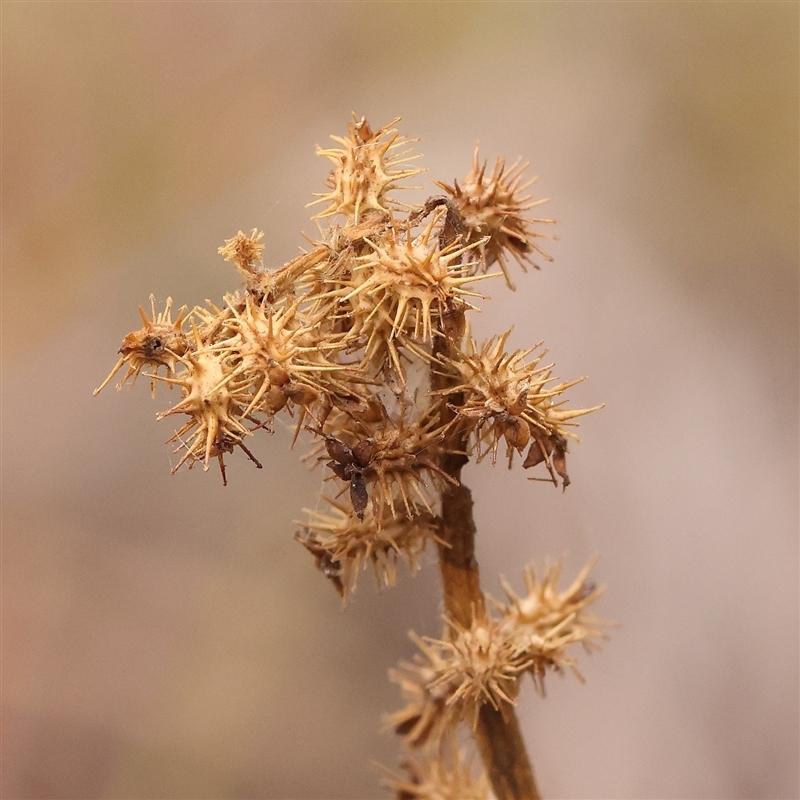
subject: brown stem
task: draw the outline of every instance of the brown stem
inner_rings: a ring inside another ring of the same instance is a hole
[[[495,795],[500,800],[540,800],[540,795],[527,754],[518,721],[512,708],[503,713],[489,704],[485,704],[481,707],[476,734],[476,740]]]
[[[484,596],[480,588],[479,567],[474,555],[475,533],[471,492],[465,485],[459,484],[444,491],[442,497],[442,522],[440,535],[443,541],[438,547],[445,605],[448,615],[462,627],[470,628],[473,617],[486,614]],[[481,707],[475,732],[476,742],[497,800],[539,800],[540,796],[522,737],[518,721],[513,708],[507,707],[501,712],[487,703]],[[453,471],[447,470],[456,479],[460,479],[460,466]],[[447,457],[443,466],[446,470]]]
[[[445,606],[448,616],[462,628],[471,629],[473,619],[486,617],[485,598],[480,586],[479,570],[475,555],[475,541],[476,529],[472,510],[473,504],[470,490],[461,483],[461,469],[468,462],[467,435],[456,427],[445,442],[440,460],[440,468],[455,481],[443,489],[440,534],[438,549]],[[497,800],[541,800],[513,706],[506,706],[499,710],[484,702],[480,710],[474,734],[479,751]],[[457,387],[461,380],[446,368],[456,357],[456,343],[463,337],[465,329],[464,310],[455,306],[443,315],[437,327],[432,354],[437,366],[431,372],[431,389],[438,393]],[[445,198],[431,198],[425,207],[427,212],[444,201],[448,210],[440,238],[440,246],[444,248],[454,242],[464,232],[464,224],[457,206]],[[452,423],[455,415],[451,407],[463,404],[464,398],[459,392],[449,392],[442,406],[442,423]]]
[[[475,554],[475,527],[471,492],[461,481],[461,469],[468,459],[465,455],[467,442],[463,434],[455,433],[450,439],[440,462],[441,469],[459,483],[446,486],[442,494],[439,559],[445,606],[448,616],[463,628],[469,629],[475,617],[486,617],[485,600],[480,585],[479,569]],[[480,754],[497,800],[541,800],[513,707],[504,707],[502,712],[485,702],[480,710],[474,734]],[[446,375],[433,373],[432,384],[435,389],[444,388],[451,379]],[[448,348],[445,336],[440,336],[434,351]],[[444,409],[444,416],[450,416],[449,409]]]

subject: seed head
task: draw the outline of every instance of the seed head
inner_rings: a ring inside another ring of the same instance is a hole
[[[230,315],[224,330],[218,334],[215,348],[224,354],[238,380],[248,385],[253,392],[244,414],[261,412],[271,417],[289,403],[308,407],[327,391],[344,387],[337,376],[343,376],[347,371],[326,357],[338,347],[333,337],[327,341],[320,339],[312,323],[299,312],[300,299],[289,305],[273,307],[264,298],[259,302],[249,293],[241,303],[235,296],[226,298]]]
[[[434,213],[426,227],[418,237],[411,239],[408,230],[405,236],[392,232],[380,241],[365,240],[373,250],[358,258],[352,275],[355,286],[343,299],[354,302],[355,314],[364,318],[364,327],[375,317],[391,325],[390,338],[403,333],[418,341],[431,341],[433,328],[432,315],[440,317],[454,308],[473,308],[464,298],[482,296],[463,287],[480,279],[471,272],[477,262],[459,263],[463,255],[478,246],[478,242],[467,245],[457,242],[444,248],[439,247],[438,235],[433,236],[446,213],[446,208],[440,208]]]
[[[223,255],[226,261],[232,261],[242,274],[246,281],[252,278],[259,270],[259,266],[262,262],[261,254],[264,249],[264,245],[260,243],[265,234],[254,228],[249,237],[240,230],[235,237],[225,241],[225,245],[219,248],[218,252]]]
[[[421,156],[411,155],[412,147],[398,152],[392,152],[416,140],[410,140],[400,135],[393,125],[400,121],[400,117],[374,132],[364,116],[358,121],[355,116],[349,127],[349,137],[330,136],[341,147],[324,149],[318,146],[316,152],[332,161],[334,168],[327,182],[330,192],[318,194],[319,199],[308,205],[324,202],[331,204],[314,218],[320,218],[338,214],[344,215],[348,224],[358,224],[361,216],[369,212],[387,213],[404,205],[389,198],[387,193],[394,188],[412,188],[396,186],[397,182],[423,172],[421,168],[399,167]]]
[[[507,258],[509,253],[526,272],[528,262],[538,269],[533,260],[536,252],[548,261],[554,260],[533,241],[537,238],[554,238],[550,235],[532,230],[536,223],[555,224],[555,220],[529,217],[527,213],[530,209],[544,203],[547,199],[530,202],[531,196],[522,194],[537,178],[522,183],[524,171],[530,165],[519,160],[506,172],[505,158],[498,158],[490,175],[486,174],[487,162],[480,163],[478,147],[476,145],[472,169],[461,186],[455,179],[452,185],[435,182],[451,196],[459,209],[467,232],[466,243],[480,242],[479,247],[486,268],[498,262],[510,289],[515,288],[509,274]]]
[[[491,796],[488,780],[484,772],[474,770],[473,759],[467,758],[465,751],[453,740],[447,752],[428,753],[419,752],[401,762],[401,768],[407,775],[398,775],[384,768],[380,768],[384,775],[384,786],[392,793],[395,800],[488,800]]]
[[[242,424],[243,411],[249,400],[249,386],[235,379],[237,374],[224,355],[218,351],[199,347],[199,338],[197,334],[195,352],[188,352],[180,361],[184,369],[176,378],[158,377],[163,381],[180,387],[183,399],[170,409],[157,415],[158,420],[174,414],[187,414],[189,419],[167,442],[179,442],[176,452],[186,450],[173,469],[173,474],[186,462],[190,467],[199,460],[207,471],[212,456],[216,456],[225,482],[223,455],[242,443],[242,438],[252,432]]]
[[[547,351],[541,351],[528,362],[527,358],[541,347],[540,343],[529,349],[506,353],[505,346],[511,330],[501,336],[489,338],[479,349],[473,337],[468,337],[465,350],[445,365],[456,371],[463,383],[436,393],[446,395],[455,414],[457,424],[475,436],[478,461],[491,451],[494,463],[500,438],[505,438],[510,467],[514,452],[522,452],[531,442],[536,454],[543,453],[543,457],[533,463],[526,459],[523,466],[532,466],[544,460],[553,474],[551,455],[557,447],[553,442],[562,443],[560,457],[566,452],[565,437],[576,437],[567,427],[575,424],[569,421],[601,407],[576,410],[562,409],[563,403],[553,401],[581,379],[552,386],[552,365],[539,366]],[[563,469],[565,484],[569,480]],[[481,453],[481,444],[488,448]]]
[[[563,592],[557,591],[564,564],[548,565],[540,581],[534,564],[527,565],[524,576],[527,593],[521,596],[516,594],[505,580],[500,581],[507,599],[504,604],[488,597],[492,606],[502,615],[502,626],[524,653],[528,661],[527,671],[531,674],[538,691],[544,692],[544,676],[548,667],[560,672],[567,666],[582,681],[575,659],[568,651],[569,646],[580,642],[588,653],[599,647],[596,640],[607,638],[600,628],[610,624],[587,610],[588,606],[600,597],[606,589],[603,585],[599,587],[586,579],[596,559],[592,559],[582,570],[570,586]]]
[[[529,667],[531,662],[523,643],[518,641],[511,631],[500,622],[485,616],[475,616],[469,628],[463,628],[451,619],[445,619],[451,635],[448,640],[411,636],[422,652],[415,665],[406,665],[406,670],[425,678],[424,697],[444,699],[445,708],[458,710],[459,718],[476,727],[480,707],[487,702],[500,711],[514,705],[518,690],[518,675]]]
[[[130,378],[132,389],[142,369],[148,366],[156,371],[162,366],[166,368],[167,377],[174,374],[177,363],[190,347],[190,343],[182,329],[186,307],[182,307],[175,322],[171,320],[172,297],[167,298],[164,311],[156,314],[154,295],[150,295],[152,319],[148,318],[143,308],[139,306],[139,312],[145,327],[126,335],[119,349],[121,357],[102,384],[92,394],[96,396],[107,385],[124,365],[128,365],[127,372],[117,387],[118,392]],[[155,393],[155,379],[151,377],[151,394]]]
[[[335,577],[334,584],[345,602],[349,592],[356,590],[359,573],[371,566],[378,586],[393,586],[396,582],[398,560],[405,558],[413,575],[419,568],[419,559],[429,539],[437,537],[433,518],[427,514],[419,515],[411,519],[396,519],[388,505],[379,506],[377,519],[371,506],[366,507],[362,519],[355,517],[345,506],[330,498],[321,496],[328,507],[324,512],[305,510],[310,518],[303,525],[303,533],[295,536],[314,556],[320,569],[329,577]]]
[[[395,422],[381,406],[381,415],[373,421],[349,419],[349,424],[341,422],[347,415],[332,415],[326,425],[335,435],[321,433],[330,459],[328,465],[337,478],[350,483],[355,514],[362,514],[368,497],[371,495],[375,521],[382,520],[381,507],[387,505],[393,517],[397,515],[401,502],[407,518],[411,519],[425,512],[434,514],[435,496],[433,490],[441,491],[444,485],[454,481],[438,467],[439,446],[444,437],[446,426],[441,424],[435,413],[425,413],[416,421],[401,418]],[[352,491],[354,486],[364,493],[359,507]]]

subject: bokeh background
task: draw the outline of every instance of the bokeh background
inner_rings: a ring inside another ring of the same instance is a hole
[[[386,670],[413,651],[406,632],[439,633],[439,576],[431,553],[419,575],[379,594],[366,574],[347,612],[292,535],[302,507],[313,505],[322,473],[306,471],[283,429],[253,445],[265,469],[231,458],[227,489],[214,471],[170,474],[172,422],[153,418],[173,401],[165,391],[153,403],[143,382],[135,392],[90,394],[111,369],[121,337],[140,325],[136,307],[171,295],[179,305],[220,299],[239,279],[215,251],[236,230],[266,229],[266,264],[278,267],[316,230],[304,206],[321,187],[330,166],[313,148],[345,129],[353,110],[379,126],[402,114],[402,131],[420,137],[429,179],[451,180],[467,173],[476,140],[488,157],[528,158],[559,225],[554,264],[519,279],[515,295],[496,282],[474,327],[482,337],[515,326],[510,345],[521,348],[544,338],[561,377],[590,376],[571,392],[573,406],[605,402],[606,409],[585,419],[569,464],[574,483],[565,494],[488,463],[467,471],[478,513],[479,553],[486,589],[497,594],[499,573],[519,588],[526,561],[564,558],[568,575],[598,552],[597,579],[609,586],[598,611],[622,623],[600,654],[580,661],[587,683],[553,676],[544,700],[527,685],[519,708],[542,790],[552,798],[797,798],[798,794],[798,5],[793,3],[377,3],[9,2],[2,2],[3,798],[368,798],[382,796],[372,761],[395,765],[398,743],[380,728],[380,716],[401,703]]]

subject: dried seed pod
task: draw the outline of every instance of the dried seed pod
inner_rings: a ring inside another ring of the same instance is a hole
[[[570,646],[579,643],[588,653],[599,648],[598,641],[607,638],[602,628],[612,625],[587,609],[603,594],[606,588],[586,579],[596,560],[592,558],[566,590],[559,592],[558,586],[563,570],[563,562],[547,566],[540,580],[533,562],[525,568],[524,577],[526,593],[519,596],[504,579],[500,581],[507,599],[504,603],[487,597],[491,605],[501,617],[503,626],[524,650],[529,662],[527,668],[540,694],[544,691],[543,679],[548,668],[558,671],[568,668],[583,682],[575,660],[569,651]]]
[[[185,355],[190,346],[189,340],[182,329],[186,307],[181,308],[174,323],[171,319],[172,298],[167,298],[164,311],[156,314],[154,296],[150,295],[152,319],[148,318],[143,308],[139,306],[139,312],[145,327],[125,336],[119,349],[121,357],[102,384],[92,394],[96,396],[108,384],[124,365],[128,365],[127,372],[117,387],[118,392],[130,378],[132,388],[142,369],[152,367],[155,373],[162,366],[166,368],[167,377],[173,375],[180,358]],[[155,380],[151,378],[151,394],[155,393]]]
[[[274,362],[267,367],[266,373],[271,385],[281,387],[290,381],[290,374],[284,367]]]
[[[281,387],[286,397],[298,406],[305,407],[309,407],[318,401],[320,396],[319,392],[311,387],[303,385],[296,386],[296,385],[289,384]]]
[[[522,465],[526,469],[536,466],[540,463],[545,463],[553,483],[557,485],[557,475],[562,478],[562,485],[564,490],[571,482],[566,470],[567,441],[564,437],[557,434],[545,435],[538,429],[534,435],[534,440]]]
[[[352,465],[354,460],[353,453],[349,447],[341,440],[332,436],[324,436],[326,450],[331,458],[340,465]]]
[[[349,126],[349,137],[330,136],[341,148],[317,148],[317,154],[328,158],[335,166],[328,180],[329,193],[318,193],[319,199],[308,205],[329,202],[328,207],[316,215],[315,219],[338,214],[344,215],[349,226],[357,226],[365,213],[391,214],[392,210],[404,206],[388,197],[390,190],[397,188],[412,188],[397,186],[398,182],[420,173],[423,169],[400,166],[421,157],[410,154],[413,148],[392,152],[417,140],[409,140],[402,136],[392,126],[399,121],[400,117],[374,132],[364,116],[359,121],[355,117]]]
[[[270,416],[276,414],[284,408],[289,400],[289,396],[282,386],[270,385],[264,393],[260,402],[259,407]],[[258,391],[255,395],[258,396]]]
[[[524,172],[530,164],[518,161],[506,172],[505,159],[499,158],[490,175],[486,174],[487,162],[480,163],[478,147],[474,153],[472,170],[461,185],[455,180],[452,185],[435,182],[451,196],[460,213],[467,243],[480,241],[479,248],[485,269],[498,262],[510,289],[516,289],[509,275],[507,257],[509,253],[526,272],[528,262],[538,269],[533,259],[537,253],[547,261],[554,260],[535,242],[536,238],[555,238],[551,235],[533,230],[534,224],[555,224],[555,220],[526,216],[529,210],[548,201],[546,199],[530,202],[531,195],[520,195],[538,179],[534,177],[522,184]]]
[[[365,439],[358,442],[353,449],[352,453],[354,461],[359,467],[364,468],[368,467],[375,455],[376,451],[375,443],[370,439]]]
[[[186,450],[171,472],[175,473],[188,460],[190,468],[194,462],[201,461],[207,471],[211,456],[216,454],[222,467],[222,453],[231,451],[233,444],[240,444],[244,436],[252,433],[243,424],[243,407],[249,399],[249,387],[234,380],[235,373],[220,354],[212,350],[203,350],[198,347],[180,360],[185,369],[178,378],[158,377],[163,381],[179,386],[183,395],[182,400],[170,409],[157,415],[158,420],[174,414],[187,414],[191,419],[167,441],[179,443],[177,451]],[[188,433],[191,439],[184,440]]]
[[[435,393],[445,396],[459,426],[474,436],[479,461],[490,451],[494,463],[500,438],[505,439],[510,466],[514,452],[521,452],[535,439],[523,464],[527,468],[545,460],[553,476],[558,473],[568,483],[565,467],[566,437],[578,438],[567,428],[572,425],[568,420],[587,414],[601,407],[565,411],[553,400],[582,379],[552,386],[552,365],[540,366],[546,351],[541,351],[528,362],[527,358],[540,347],[541,343],[529,349],[508,354],[505,349],[510,330],[499,337],[492,337],[479,348],[472,336],[467,339],[465,350],[452,359],[443,362],[443,366],[458,375],[461,382]],[[558,470],[549,457],[557,453]],[[481,443],[488,445],[481,454]]]
[[[498,423],[502,429],[503,435],[509,447],[521,452],[528,445],[531,436],[530,431],[530,424],[525,420],[509,415],[507,418]]]
[[[489,800],[494,797],[490,790],[489,780],[484,772],[475,769],[472,758],[457,744],[457,739],[453,736],[437,750],[426,752],[415,752],[413,756],[403,760],[400,766],[405,775],[398,775],[386,769],[381,769],[384,775],[384,786],[391,792],[394,800]]]
[[[362,518],[355,517],[345,505],[323,495],[323,500],[327,507],[324,511],[306,511],[310,518],[303,524],[303,531],[295,536],[326,568],[325,575],[335,574],[340,580],[343,598],[356,588],[360,571],[371,568],[378,586],[392,586],[396,581],[398,560],[406,560],[413,573],[419,568],[419,559],[429,539],[436,538],[436,521],[427,514],[410,519],[395,520],[388,505],[380,507],[376,516],[371,505],[365,505]]]

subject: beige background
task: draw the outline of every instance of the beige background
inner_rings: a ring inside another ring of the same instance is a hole
[[[545,339],[562,378],[590,375],[573,393],[574,405],[606,402],[606,409],[586,420],[569,464],[574,483],[565,494],[487,464],[467,472],[476,496],[482,569],[487,589],[496,593],[499,572],[518,586],[527,559],[565,556],[569,573],[598,551],[597,578],[610,586],[599,611],[622,623],[600,655],[581,661],[587,684],[553,677],[544,701],[526,686],[520,709],[542,789],[551,798],[786,798],[798,795],[798,5],[789,3],[92,3],[2,2],[3,680],[2,797],[15,798],[367,798],[381,795],[371,759],[394,765],[397,742],[378,731],[381,713],[399,706],[386,670],[412,651],[406,632],[438,633],[437,571],[430,555],[421,576],[378,594],[366,577],[347,613],[292,535],[301,507],[313,504],[321,475],[307,473],[282,432],[254,444],[264,470],[234,457],[226,490],[215,473],[169,474],[171,421],[153,421],[171,398],[140,392],[91,396],[150,293],[191,305],[236,288],[237,277],[215,250],[239,229],[265,228],[268,264],[280,265],[314,229],[303,206],[322,185],[329,164],[312,153],[356,111],[379,125],[403,114],[403,131],[419,137],[431,179],[464,175],[477,139],[488,156],[528,157],[559,226],[554,265],[521,279],[513,296],[498,282],[475,327],[484,336],[514,324],[513,347]]]

